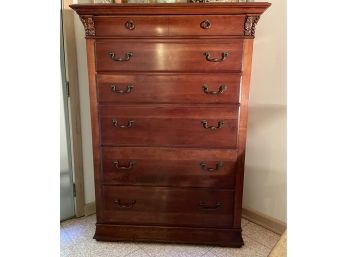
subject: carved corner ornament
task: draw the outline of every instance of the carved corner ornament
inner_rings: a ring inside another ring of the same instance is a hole
[[[257,23],[259,20],[260,16],[246,16],[246,18],[244,26],[244,35],[247,36],[255,36],[255,27]]]
[[[92,16],[81,16],[80,18],[83,24],[85,31],[85,33],[86,37],[91,36],[95,36],[95,30],[94,21]]]

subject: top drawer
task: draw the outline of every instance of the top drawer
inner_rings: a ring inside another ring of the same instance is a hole
[[[245,15],[175,15],[159,16],[155,15],[145,16],[135,16],[97,16],[93,19],[95,20],[96,36],[105,37],[119,37],[156,36],[223,36],[244,35],[244,27]]]
[[[241,15],[183,15],[179,16],[168,16],[169,24],[169,36],[220,36],[244,35],[244,26],[245,16]]]
[[[165,16],[110,16],[112,17],[104,16],[96,16],[95,19],[96,36],[104,36],[109,37],[119,36],[123,37],[150,36],[164,36],[168,35],[168,18]]]

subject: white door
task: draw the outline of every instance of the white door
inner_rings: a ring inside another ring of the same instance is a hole
[[[69,121],[68,102],[67,86],[66,79],[64,53],[62,26],[60,36],[61,40],[60,44],[61,62],[61,79],[60,102],[60,220],[64,220],[72,217],[75,215],[75,211],[73,189],[73,179],[72,168],[71,153]]]

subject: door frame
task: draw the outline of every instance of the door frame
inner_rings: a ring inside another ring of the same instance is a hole
[[[78,78],[77,59],[75,35],[74,16],[73,10],[68,5],[73,4],[73,0],[61,0],[61,6],[63,29],[63,38],[66,69],[66,81],[68,81],[68,94],[70,125],[71,144],[72,154],[72,161],[73,175],[74,189],[75,211],[75,216],[80,217],[85,215],[85,199],[84,186],[83,163],[82,142],[81,125],[80,104],[79,87]]]

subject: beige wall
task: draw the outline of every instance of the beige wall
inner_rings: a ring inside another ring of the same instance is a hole
[[[250,102],[245,179],[244,197],[243,206],[260,212],[285,222],[286,218],[286,65],[285,1],[271,1],[272,5],[261,18],[257,27],[254,48],[254,55]],[[84,32],[80,19],[75,14],[75,30],[76,34],[81,108],[84,176],[86,204],[94,201],[93,164],[89,100]],[[78,2],[89,2],[88,0]]]
[[[85,34],[83,26],[76,12],[74,16],[75,32],[75,36],[77,51],[78,75],[79,85],[80,101],[81,127],[83,159],[84,174],[85,196],[85,203],[95,202],[94,181],[93,161],[92,144],[90,114],[89,95],[88,86],[87,63],[86,49]],[[75,0],[74,3],[91,3],[91,0]]]
[[[243,207],[260,212],[279,220],[286,222],[286,173],[286,78],[286,1],[271,0],[272,5],[261,18],[257,26],[254,44],[253,66],[251,86],[248,131],[245,172],[244,189]]]

